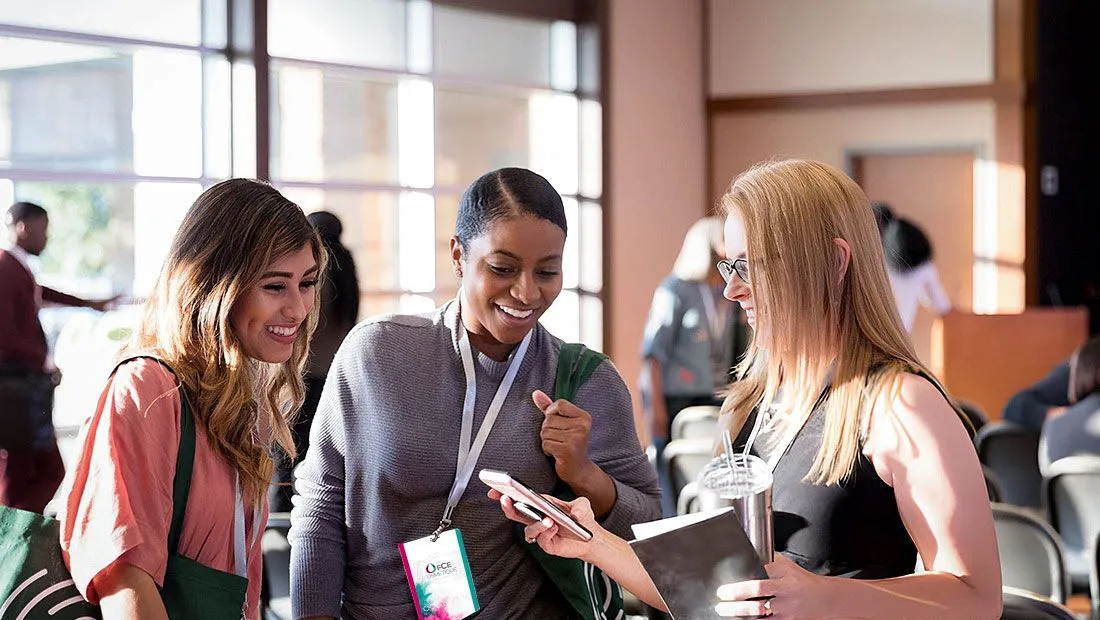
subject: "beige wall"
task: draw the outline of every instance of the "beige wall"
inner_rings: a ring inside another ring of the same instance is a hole
[[[771,111],[717,115],[712,120],[712,186],[718,194],[728,185],[732,177],[758,161],[774,158],[795,157],[814,158],[841,168],[846,167],[845,154],[849,151],[927,150],[945,146],[976,146],[986,154],[994,153],[995,143],[994,106],[990,101],[933,104],[864,106],[793,111]]]
[[[710,93],[715,96],[735,96],[798,92],[858,90],[991,82],[993,75],[993,0],[708,0],[710,21]]]
[[[705,110],[703,76],[702,0],[610,0],[610,89],[607,98],[610,140],[608,203],[610,292],[609,353],[633,392],[640,366],[639,351],[645,318],[655,286],[669,272],[685,231],[706,209]]]

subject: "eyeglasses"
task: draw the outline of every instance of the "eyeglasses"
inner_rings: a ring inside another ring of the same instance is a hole
[[[729,284],[732,278],[735,273],[744,283],[749,284],[749,265],[747,259],[742,258],[731,261],[724,259],[717,263],[717,268],[725,282]]]

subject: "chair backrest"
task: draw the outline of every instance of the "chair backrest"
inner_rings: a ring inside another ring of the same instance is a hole
[[[1091,604],[1091,616],[1092,620],[1100,620],[1100,534],[1094,541],[1089,555],[1090,561],[1090,582]]]
[[[975,432],[980,431],[985,425],[989,423],[989,418],[981,408],[976,404],[972,402],[957,399],[956,404],[969,421]]]
[[[698,512],[700,507],[699,502],[699,493],[698,482],[693,481],[685,485],[681,490],[677,499],[677,515],[683,515]]]
[[[1004,587],[1002,593],[1003,610],[1000,620],[1076,620],[1076,616],[1069,609],[1054,601],[1029,592],[1010,587]]]
[[[1003,586],[1017,588],[1049,598],[1063,604],[1069,591],[1069,582],[1064,551],[1061,541],[1056,532],[1046,523],[1028,511],[1004,504],[993,504],[992,508],[1001,564]]]
[[[662,455],[672,488],[673,497],[678,498],[681,491],[686,485],[697,480],[701,471],[712,459],[714,455],[714,442],[710,439],[682,439],[671,441],[666,445]]]
[[[691,406],[683,409],[675,415],[672,422],[670,434],[670,440],[685,439],[707,439],[714,440],[718,435],[717,423],[720,408],[716,406]]]
[[[1003,492],[1000,483],[997,479],[996,475],[991,469],[982,464],[982,469],[988,496],[990,502],[999,503],[1003,502]]]
[[[1044,484],[1044,501],[1049,521],[1062,538],[1069,552],[1085,557],[1100,531],[1100,456],[1091,455],[1065,457],[1056,461],[1049,466]]]
[[[290,545],[286,538],[289,527],[289,513],[272,513],[269,519],[268,526],[261,539],[263,559],[263,601],[266,608],[262,611],[263,617],[281,620],[288,620],[292,617],[290,599]]]
[[[983,464],[993,471],[1001,487],[1003,503],[1038,509],[1042,507],[1042,475],[1038,465],[1039,431],[1007,422],[993,422],[984,426],[975,439],[980,460]]]

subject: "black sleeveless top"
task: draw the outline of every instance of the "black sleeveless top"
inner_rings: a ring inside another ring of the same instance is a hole
[[[824,407],[820,401],[775,468],[773,486],[774,548],[805,569],[818,574],[863,579],[889,578],[914,573],[917,550],[899,515],[893,489],[880,479],[868,458],[861,453],[853,473],[839,485],[821,486],[804,481],[821,446],[825,419]],[[746,421],[735,442],[738,449],[743,449],[758,414],[755,410]],[[763,447],[754,446],[750,452],[764,458],[770,456]]]

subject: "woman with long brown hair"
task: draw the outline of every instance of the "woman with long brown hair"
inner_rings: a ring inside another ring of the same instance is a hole
[[[991,512],[978,459],[963,422],[942,388],[917,358],[894,304],[871,208],[862,190],[842,172],[817,161],[791,160],[759,165],[736,178],[722,200],[727,259],[718,264],[726,283],[725,296],[743,307],[755,336],[723,406],[722,427],[730,431],[737,447],[762,459],[773,472],[775,560],[766,566],[769,579],[726,584],[713,594],[716,613],[727,617],[832,618],[840,617],[958,619],[998,618],[1001,605],[1000,569]],[[557,535],[557,527],[534,522],[525,532],[551,553],[586,558],[655,607],[664,604],[629,545],[598,527],[582,497],[571,505],[572,514],[595,533],[595,543],[581,544]],[[505,498],[500,500],[508,517],[526,522]],[[918,553],[925,570],[914,572]]]
[[[104,618],[154,618],[222,615],[202,605],[227,599],[229,618],[238,600],[237,617],[258,618],[262,563],[259,542],[267,516],[265,496],[273,474],[272,446],[278,444],[289,456],[295,453],[286,415],[297,410],[303,398],[302,373],[317,320],[315,290],[326,259],[322,244],[300,208],[263,182],[232,178],[204,191],[187,213],[173,241],[142,322],[81,433],[82,452],[69,482],[68,500],[62,512],[62,547],[76,585],[87,599],[102,606]],[[180,574],[211,573],[208,587],[178,587]]]

